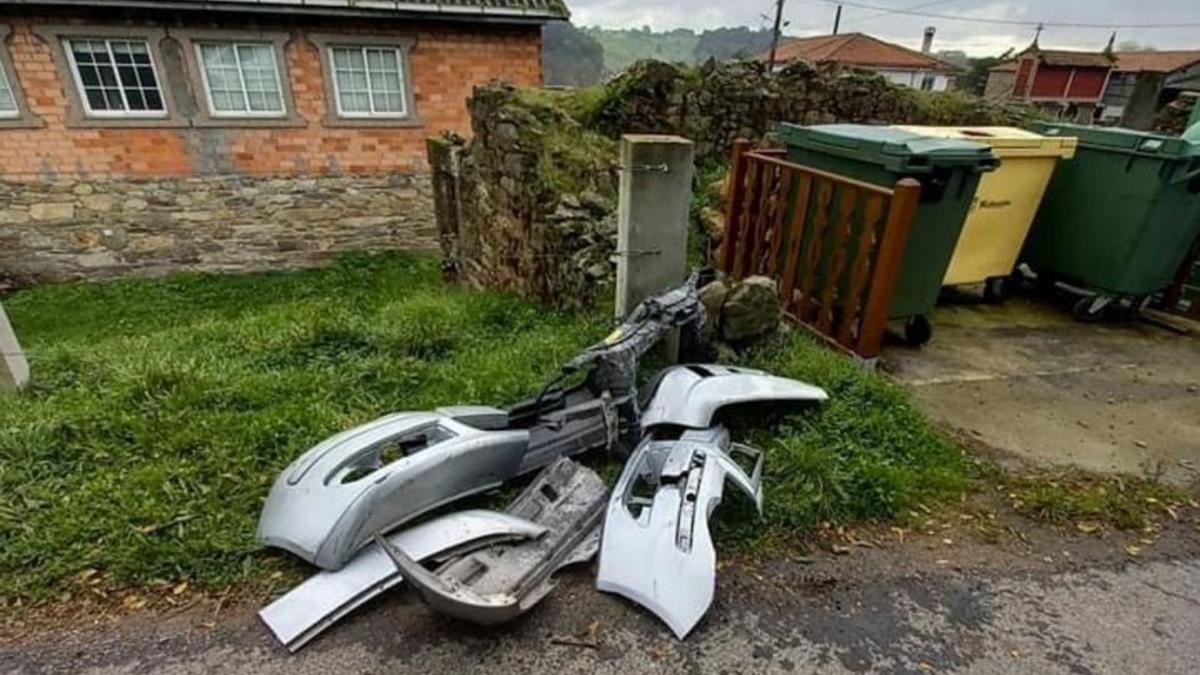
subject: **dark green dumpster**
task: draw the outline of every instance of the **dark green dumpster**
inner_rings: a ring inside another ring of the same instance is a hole
[[[888,127],[847,124],[805,126],[782,124],[778,133],[788,150],[788,161],[844,175],[888,188],[903,178],[912,177],[922,184],[919,208],[905,252],[897,287],[888,318],[906,319],[905,332],[909,343],[920,344],[929,339],[931,331],[927,316],[934,306],[982,173],[995,169],[999,163],[989,146],[969,141],[930,137]]]
[[[1180,138],[1118,128],[1100,128],[1061,123],[1036,123],[1037,131],[1045,135],[1076,136],[1079,140],[1076,161],[1059,166],[1050,183],[1024,250],[1023,258],[1042,280],[1062,281],[1092,292],[1076,304],[1076,317],[1087,320],[1099,318],[1114,299],[1127,298],[1138,309],[1153,295],[1170,285],[1200,230],[1200,145]]]

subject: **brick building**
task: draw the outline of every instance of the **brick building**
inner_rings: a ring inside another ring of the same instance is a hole
[[[434,248],[436,242],[424,149],[425,137],[446,130],[470,133],[465,101],[474,85],[497,79],[530,86],[541,83],[541,23],[567,15],[561,0],[275,0],[22,0],[0,0],[0,277],[22,281],[158,273],[179,269],[238,270],[319,263],[345,249]]]

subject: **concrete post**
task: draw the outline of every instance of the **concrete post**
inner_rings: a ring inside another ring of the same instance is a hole
[[[0,305],[0,394],[14,392],[24,387],[29,380],[29,368],[24,353],[21,349],[11,326],[2,305]]]
[[[620,179],[618,225],[618,255],[615,310],[618,318],[622,318],[642,300],[677,286],[685,279],[687,230],[693,178],[693,143],[681,137],[668,135],[623,135],[620,144]]]

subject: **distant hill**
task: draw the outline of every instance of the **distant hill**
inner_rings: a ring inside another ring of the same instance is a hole
[[[719,59],[749,57],[767,50],[770,45],[771,33],[769,29],[751,29],[746,27],[718,28],[696,33],[688,29],[680,29],[664,32],[652,32],[649,28],[633,29],[608,29],[597,27],[585,27],[574,29],[600,44],[603,49],[603,68],[605,76],[621,72],[634,62],[641,59],[655,59],[670,62],[697,63],[714,57]],[[547,38],[558,37],[547,34]]]
[[[602,44],[604,55],[604,68],[607,75],[620,72],[636,61],[642,59],[653,59],[670,62],[692,62],[699,39],[695,33],[687,29],[679,29],[668,32],[653,32],[646,28],[640,29],[618,30],[593,27],[583,27],[582,32]]]
[[[604,49],[601,43],[566,21],[554,21],[546,24],[543,29],[543,47],[542,54],[544,83],[548,85],[563,86],[591,86],[601,82],[604,66]]]

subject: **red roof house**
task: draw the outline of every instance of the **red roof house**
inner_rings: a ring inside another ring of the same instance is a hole
[[[1032,103],[1046,111],[1056,113],[1060,116],[1089,122],[1104,93],[1108,79],[1116,64],[1116,57],[1110,52],[1088,52],[1048,49],[1041,49],[1036,42],[1030,47],[1016,55],[1012,61],[993,67],[989,74],[988,94]],[[1004,83],[1003,92],[998,92],[993,79]]]
[[[776,63],[780,64],[799,59],[821,64],[834,63],[844,66],[875,71],[895,83],[916,88],[939,91],[947,88],[958,71],[956,67],[932,56],[928,52],[933,33],[930,29],[926,34],[925,51],[918,51],[861,33],[849,33],[788,39],[780,45],[776,53]],[[766,61],[770,56],[765,53],[758,58]]]

